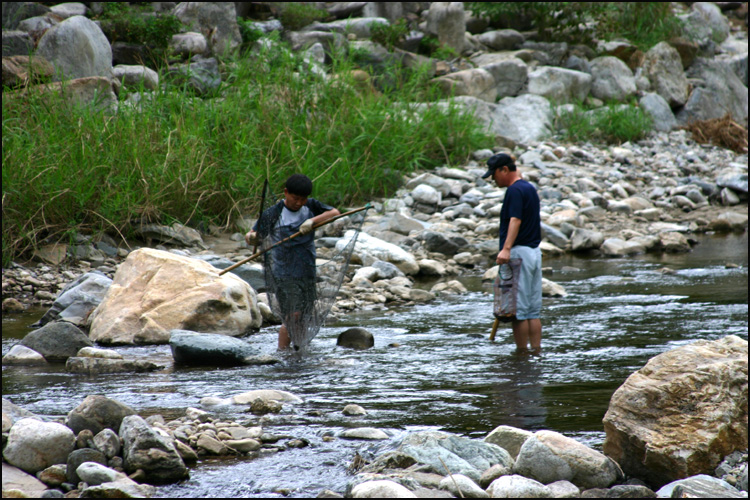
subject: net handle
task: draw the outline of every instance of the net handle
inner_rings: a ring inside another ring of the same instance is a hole
[[[300,231],[281,240],[265,249],[261,250],[246,258],[223,270],[218,273],[220,276],[264,254],[270,250],[299,236],[303,234]],[[372,204],[368,203],[365,206],[355,209],[331,218],[325,221],[318,223],[313,226],[314,229],[321,227],[341,218],[372,208]]]

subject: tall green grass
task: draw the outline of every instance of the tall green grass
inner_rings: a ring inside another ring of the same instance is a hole
[[[588,109],[580,103],[574,105],[568,109],[560,111],[555,120],[555,128],[564,139],[571,141],[588,141],[615,144],[642,139],[652,130],[652,119],[641,109],[633,105],[612,102],[600,108]]]
[[[314,196],[340,207],[357,205],[375,197],[389,195],[401,184],[402,175],[415,169],[465,161],[474,149],[492,144],[473,119],[453,109],[417,108],[402,103],[432,99],[422,91],[426,74],[395,69],[399,85],[382,93],[358,90],[345,54],[336,56],[332,70],[338,75],[331,82],[301,70],[300,58],[277,48],[253,57],[247,54],[225,64],[222,87],[216,98],[198,99],[178,91],[161,89],[132,110],[122,103],[116,115],[73,107],[62,99],[43,98],[33,93],[3,96],[3,266],[41,244],[70,238],[75,232],[131,235],[135,222],[144,221],[218,224],[229,228],[241,216],[253,216],[258,208],[261,187],[265,178],[278,193],[289,174],[301,172],[315,180]],[[135,89],[123,89],[121,100]]]

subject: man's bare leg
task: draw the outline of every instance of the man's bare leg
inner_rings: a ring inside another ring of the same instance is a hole
[[[524,320],[517,320],[512,322],[512,328],[515,342],[518,350],[521,351],[529,350],[529,344],[530,346],[530,350],[537,352],[541,350],[541,322],[539,318]]]
[[[282,324],[279,330],[278,339],[278,350],[284,350],[289,348],[291,343],[290,339],[286,325]]]

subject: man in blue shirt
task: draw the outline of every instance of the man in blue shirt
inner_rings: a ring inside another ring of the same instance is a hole
[[[488,161],[488,170],[481,178],[492,177],[498,187],[507,187],[500,216],[500,250],[496,259],[497,265],[507,264],[513,257],[522,259],[518,288],[516,318],[512,323],[513,335],[519,351],[526,351],[529,345],[532,351],[537,352],[541,350],[542,327],[540,317],[542,300],[541,285],[541,251],[539,247],[541,240],[540,202],[536,190],[532,184],[522,179],[511,156],[502,153],[492,156]]]

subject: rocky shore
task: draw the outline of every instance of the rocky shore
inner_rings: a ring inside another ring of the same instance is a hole
[[[396,439],[389,431],[367,426],[369,410],[355,404],[346,405],[339,412],[357,424],[321,435],[322,442],[345,440],[366,444],[346,460],[350,477],[344,490],[321,489],[317,498],[701,498],[747,498],[747,427],[741,425],[747,414],[747,341],[731,336],[713,342],[701,341],[660,354],[630,377],[613,398],[604,424],[607,431],[604,454],[558,432],[543,429],[533,432],[506,425],[498,426],[482,438],[473,439],[442,431],[411,431]],[[307,402],[292,393],[275,390],[252,390],[224,399],[204,397],[199,408],[186,407],[178,418],[153,415],[143,418],[127,405],[104,396],[88,396],[62,419],[43,419],[3,398],[3,497],[84,498],[150,497],[158,494],[158,486],[188,480],[191,466],[204,459],[258,459],[312,445],[306,438],[272,431],[275,413],[304,414]],[[640,388],[661,385],[660,392],[684,401],[683,389],[700,385],[703,392],[696,398],[708,401],[688,415],[679,414],[685,433],[674,436],[674,400],[648,400],[640,409],[657,418],[650,422],[642,414],[633,419],[628,414],[638,414]],[[643,452],[628,448],[648,432],[662,436],[660,443],[645,443],[651,448],[642,462]],[[251,415],[236,420],[221,416],[229,405]],[[685,373],[674,360],[684,360],[701,365],[699,371]],[[269,493],[288,496],[294,492],[281,488]],[[738,387],[738,394],[716,389],[729,386]]]

